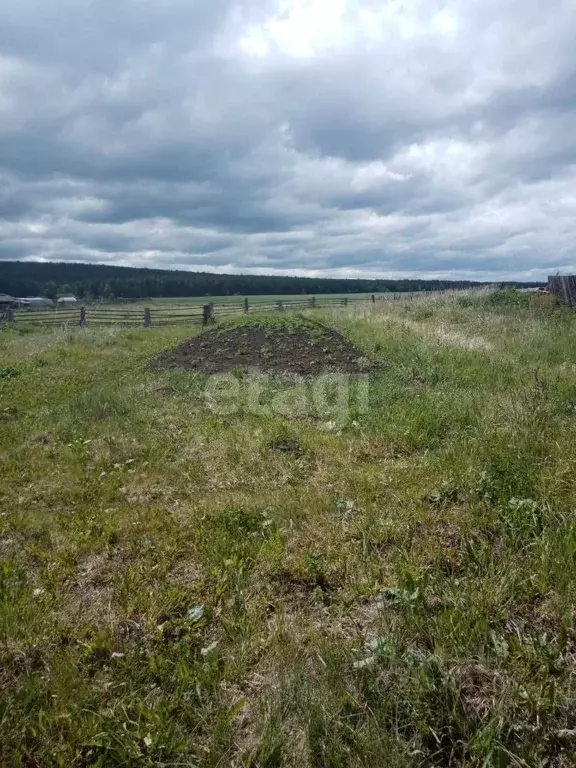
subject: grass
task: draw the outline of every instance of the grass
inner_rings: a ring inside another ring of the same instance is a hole
[[[318,418],[214,412],[203,400],[206,378],[184,371],[146,372],[151,357],[190,335],[190,329],[0,331],[0,762],[3,766],[308,766],[312,768],[436,766],[570,766],[576,762],[575,677],[576,526],[574,516],[576,445],[576,316],[563,308],[532,310],[521,302],[476,296],[357,306],[313,314],[339,330],[381,365],[370,380],[370,407],[334,429]]]
[[[156,298],[147,300],[143,300],[143,306],[147,303],[151,306],[163,307],[172,304],[205,304],[213,301],[216,305],[231,303],[242,303],[245,298],[245,294],[240,294],[229,296],[213,296],[173,298]],[[251,304],[276,302],[281,301],[302,301],[312,298],[311,294],[274,294],[272,295],[249,295],[248,297]],[[347,297],[351,300],[363,298],[369,300],[372,294],[368,293],[345,293],[337,294],[317,294],[318,300],[329,298],[343,298]],[[391,297],[390,293],[383,292],[374,294],[376,296],[386,296]]]
[[[323,317],[318,318],[317,312],[304,313],[300,312],[287,311],[278,313],[247,315],[227,318],[220,322],[216,327],[218,333],[241,328],[254,329],[263,331],[266,336],[277,331],[288,335],[303,332],[319,341],[326,333],[326,326],[323,321]]]

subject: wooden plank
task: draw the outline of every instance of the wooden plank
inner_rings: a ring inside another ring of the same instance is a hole
[[[565,283],[569,306],[576,307],[576,276],[568,276]]]
[[[576,307],[576,276],[557,276],[549,276],[548,281],[548,290],[553,294],[567,306]]]

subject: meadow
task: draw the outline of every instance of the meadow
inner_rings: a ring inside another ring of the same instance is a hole
[[[137,303],[154,307],[168,307],[172,305],[204,304],[213,302],[218,305],[244,302],[245,295],[239,295],[168,298],[156,298],[144,300]],[[248,296],[250,304],[266,303],[282,301],[300,301],[312,298],[307,294],[294,294],[288,295],[271,294],[269,295],[254,295]],[[333,294],[318,294],[318,300],[327,299],[348,298],[352,301],[357,300],[369,300],[372,294],[355,293],[341,294],[335,293]],[[375,297],[393,297],[391,293],[375,293]]]
[[[0,333],[0,766],[142,766],[366,768],[532,766],[563,768],[576,764],[576,577],[576,315],[567,308],[533,308],[521,293],[481,291],[407,301],[368,303],[285,315],[289,332],[312,320],[339,331],[376,365],[363,379],[369,398],[359,401],[353,381],[345,412],[319,409],[260,409],[240,397],[251,377],[235,369],[237,403],[223,408],[208,374],[178,369],[149,369],[151,359],[203,330],[200,326],[169,328],[1,328]],[[273,381],[271,398],[286,394],[293,383]]]

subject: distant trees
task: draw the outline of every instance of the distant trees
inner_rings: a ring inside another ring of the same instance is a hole
[[[106,283],[103,288],[101,294],[105,299],[112,300],[115,298],[114,292],[110,284],[111,283]]]
[[[52,300],[53,301],[57,301],[58,291],[58,286],[55,281],[50,280],[45,284],[43,288],[42,295]]]
[[[59,293],[71,292],[80,298],[104,298],[119,297],[135,299],[142,298],[167,297],[285,294],[366,293],[422,291],[472,287],[482,283],[467,281],[429,280],[349,279],[308,278],[277,276],[229,275],[181,271],[158,270],[75,263],[44,263],[5,261],[0,263],[0,291],[14,296],[43,295],[55,299]],[[536,286],[540,283],[512,283],[508,285]]]

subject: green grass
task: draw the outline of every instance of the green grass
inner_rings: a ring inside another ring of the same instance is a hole
[[[240,328],[251,328],[261,330],[265,333],[270,333],[277,331],[292,334],[301,331],[313,337],[322,337],[326,331],[326,327],[323,321],[323,316],[318,316],[318,312],[292,312],[267,313],[225,318],[215,326],[219,333]]]
[[[0,766],[309,766],[313,768],[439,766],[569,766],[575,764],[576,582],[576,316],[564,309],[538,310],[481,295],[315,312],[313,317],[337,328],[381,365],[370,381],[370,407],[335,429],[318,417],[260,416],[244,411],[221,416],[204,402],[205,377],[182,371],[146,372],[147,361],[190,335],[191,329],[83,329],[0,333]],[[299,447],[292,453],[276,449],[286,443]]]
[[[164,306],[172,304],[202,304],[213,302],[216,304],[237,303],[242,303],[246,296],[242,294],[229,296],[215,296],[172,298],[156,298],[143,301],[142,305],[146,304],[152,307],[157,306]],[[310,299],[312,295],[306,294],[294,294],[292,295],[281,294],[277,295],[252,295],[248,296],[249,300],[251,304],[295,300],[300,301]],[[343,298],[347,297],[351,300],[364,298],[363,299],[369,300],[372,294],[357,293],[351,294],[342,293],[344,294],[317,294],[318,300],[329,298]],[[376,293],[375,296],[391,296],[391,293]]]

